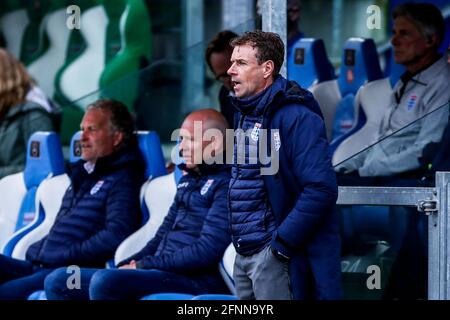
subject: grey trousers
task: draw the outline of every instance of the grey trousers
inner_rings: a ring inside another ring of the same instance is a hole
[[[281,261],[271,253],[270,246],[251,256],[244,256],[237,254],[236,256],[233,273],[238,299],[245,300],[292,300],[292,293],[289,276],[289,263]]]

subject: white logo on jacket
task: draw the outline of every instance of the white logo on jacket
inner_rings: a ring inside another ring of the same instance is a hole
[[[93,195],[99,191],[104,183],[104,182],[105,181],[101,180],[97,182],[92,189],[91,188],[90,194]]]
[[[189,182],[182,182],[184,183],[179,183],[177,187],[177,189],[183,188],[188,186],[189,184]]]
[[[208,179],[206,183],[203,186],[200,192],[201,195],[207,194],[205,193],[207,192],[214,181],[214,179]]]
[[[256,122],[253,129],[251,133],[251,137],[254,142],[255,140],[255,142],[259,140],[259,137],[260,129],[262,125],[260,123]]]
[[[275,146],[275,151],[277,151],[278,152],[281,146],[281,141],[279,132],[274,132],[273,135]]]

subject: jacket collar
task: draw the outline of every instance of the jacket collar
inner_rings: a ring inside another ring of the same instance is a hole
[[[142,156],[137,146],[128,146],[112,153],[110,155],[97,159],[93,172],[89,175],[96,177],[108,174],[118,170],[122,168],[127,167],[133,168],[137,171],[142,171],[142,176],[145,166],[145,164]],[[79,160],[71,166],[72,176],[75,176],[79,174],[83,175],[87,174],[87,173],[84,167],[86,160]]]

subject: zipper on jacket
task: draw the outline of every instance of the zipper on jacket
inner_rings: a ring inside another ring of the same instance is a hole
[[[233,155],[233,161],[236,160],[236,164],[235,164],[237,169],[236,173],[236,177],[233,181],[228,190],[228,199],[229,219],[229,226],[230,236],[232,236],[232,219],[231,200],[231,190],[239,176],[240,176],[240,167],[238,163],[237,162],[237,146],[236,148],[236,154]],[[242,113],[239,123],[238,129],[242,129],[242,126],[245,119],[245,115],[243,114]]]

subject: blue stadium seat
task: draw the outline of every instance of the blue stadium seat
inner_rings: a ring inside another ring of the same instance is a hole
[[[304,88],[308,88],[318,83],[335,79],[334,69],[327,56],[324,43],[322,39],[302,38],[295,43],[291,54],[288,58],[287,66],[288,70],[288,79],[295,81]]]
[[[146,165],[145,176],[146,181],[144,183],[141,187],[140,194],[141,209],[142,217],[141,223],[142,227],[137,232],[146,226],[150,219],[150,212],[145,200],[146,191],[150,182],[156,178],[164,175],[168,172],[165,167],[165,163],[160,141],[158,134],[152,131],[138,131],[137,135],[139,147],[143,156]],[[120,252],[127,252],[131,246],[137,245],[132,239],[128,240],[132,235],[124,240],[117,250]],[[106,268],[114,268],[119,261],[112,259],[106,263]],[[150,224],[154,223],[155,219],[152,220]],[[142,246],[146,243],[145,241]],[[123,258],[129,257],[127,256]]]
[[[82,153],[80,140],[81,138],[81,131],[79,131],[75,133],[71,139],[70,148],[70,152],[69,159],[71,163],[74,163],[81,159],[81,151]]]
[[[146,162],[146,181],[141,188],[141,211],[143,215],[142,223],[142,227],[122,242],[117,249],[115,254],[114,263],[109,263],[107,267],[114,267],[114,265],[142,249],[149,240],[153,237],[168,211],[176,192],[176,185],[180,177],[178,167],[174,173],[167,174],[163,155],[159,138],[155,132],[140,131],[138,134],[139,145]]]
[[[67,174],[61,174],[45,180],[40,184],[36,192],[36,212],[34,220],[30,225],[33,225],[33,229],[17,242],[12,253],[12,257],[24,260],[29,246],[36,242],[46,235],[47,235],[50,229],[53,224],[62,202],[62,199],[66,190],[70,184],[70,180]],[[79,160],[81,155],[81,147],[79,142],[81,132],[76,132],[71,140],[70,149],[70,162],[73,163]]]
[[[120,244],[116,251],[114,259],[115,264],[116,264],[141,250],[146,244],[155,234],[168,212],[176,193],[176,186],[181,176],[181,172],[177,167],[175,171],[169,174],[147,181],[141,189],[141,197],[142,211],[147,212],[147,216],[149,217],[141,228],[131,235]]]
[[[340,95],[337,84],[334,69],[328,58],[323,41],[321,39],[303,38],[296,42],[288,60],[288,79],[295,81],[303,87],[311,91],[318,102],[324,117],[328,140],[331,140],[332,129],[337,103],[340,99]]]
[[[39,216],[35,214],[37,208],[35,207],[36,195],[39,185],[45,180],[64,173],[64,161],[61,147],[58,135],[52,132],[36,132],[30,138],[28,142],[26,163],[24,172],[10,176],[4,183],[2,178],[1,184],[5,183],[5,186],[0,188],[26,190],[25,193],[20,192],[20,196],[9,198],[8,194],[2,193],[2,208],[8,208],[21,209],[4,212],[0,218],[5,220],[5,233],[16,231],[6,241],[2,249],[2,253],[8,256],[11,256],[16,245],[24,236],[35,228],[42,222]]]
[[[348,136],[361,127],[366,120],[364,112],[358,112],[359,107],[354,104],[356,94],[360,87],[368,82],[374,81],[382,78],[382,74],[374,41],[372,39],[354,38],[350,38],[345,44],[339,76],[337,80],[338,87],[342,97],[336,108],[336,112],[333,127],[331,150],[334,151],[339,144]]]
[[[31,294],[30,295],[27,299],[28,300],[47,300],[46,294],[44,290],[38,290],[40,291],[36,291]]]
[[[358,106],[358,112],[362,114],[365,121],[360,127],[353,130],[351,135],[345,135],[346,137],[336,148],[332,156],[332,163],[334,167],[376,142],[378,138],[380,125],[386,111],[390,103],[392,88],[390,84],[390,78],[383,78],[383,79],[372,81],[362,86],[355,97],[355,105]]]
[[[191,300],[194,296],[190,294],[176,293],[156,293],[158,294],[153,294],[145,296],[140,300]]]
[[[165,162],[163,154],[159,137],[157,133],[153,131],[138,131],[138,139],[139,147],[143,155],[144,159],[146,163],[145,178],[148,179],[152,179],[167,174],[167,171],[165,167]]]
[[[192,298],[191,300],[238,300],[238,298],[237,297],[233,295],[219,294],[204,294],[202,295],[198,295]]]

